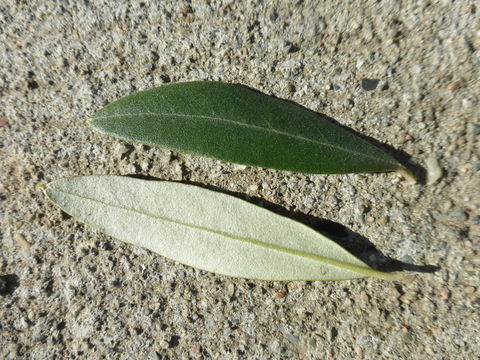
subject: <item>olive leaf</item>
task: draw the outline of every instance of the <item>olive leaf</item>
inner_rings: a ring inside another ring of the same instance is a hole
[[[118,176],[85,176],[62,179],[51,183],[44,190],[49,199],[80,221],[102,232],[125,242],[143,247],[181,263],[212,272],[237,277],[268,280],[336,280],[361,278],[370,276],[388,280],[399,280],[400,273],[387,273],[374,270],[334,242],[304,225],[232,196],[195,186],[172,182],[150,181]]]
[[[235,163],[306,173],[345,173],[399,171],[408,175],[408,171],[394,158],[376,146],[334,123],[326,117],[285,101],[236,85],[217,82],[189,82],[171,84],[134,94],[121,99],[98,111],[91,119],[91,126],[99,132],[129,141],[168,148],[176,151],[195,154]]]

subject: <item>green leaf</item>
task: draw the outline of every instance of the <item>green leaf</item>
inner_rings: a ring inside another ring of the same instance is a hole
[[[270,280],[336,280],[361,278],[369,276],[390,280],[399,280],[399,273],[386,273],[374,270],[334,242],[300,223],[234,197],[195,186],[172,182],[150,181],[118,176],[87,176],[61,179],[48,185],[45,190],[47,196],[65,211],[86,224],[98,230],[125,242],[143,247],[181,263],[216,273],[237,277]]]
[[[318,114],[288,102],[259,93],[242,86],[217,82],[186,82],[167,85],[130,95],[107,106],[95,114],[91,120],[91,126],[100,132],[125,140],[172,149],[176,151],[195,154],[235,163],[306,173],[330,173],[375,172],[402,170],[402,165],[391,156],[374,145]]]

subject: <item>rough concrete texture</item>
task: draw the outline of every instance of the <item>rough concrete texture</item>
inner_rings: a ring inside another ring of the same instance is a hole
[[[474,1],[222,1],[43,1],[0,1],[0,133],[1,139],[0,204],[1,208],[0,291],[0,359],[475,359],[480,355],[479,276],[480,205],[479,196],[479,99],[480,39],[478,2]],[[49,203],[37,186],[65,176],[89,174],[136,174],[203,184],[255,201],[325,232],[376,266],[386,266],[390,261],[377,253],[406,263],[439,266],[436,272],[416,273],[400,283],[372,279],[340,282],[266,282],[227,278],[186,267],[144,250],[126,245],[84,227]],[[393,148],[403,160],[407,154],[429,173],[413,186],[394,173],[332,176],[296,174],[233,164],[121,142],[95,133],[87,126],[87,117],[106,104],[122,96],[166,83],[193,80],[217,80],[240,83],[329,115],[342,124]]]

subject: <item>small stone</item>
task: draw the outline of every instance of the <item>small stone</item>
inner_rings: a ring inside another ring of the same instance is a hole
[[[456,150],[457,146],[455,143],[453,143],[447,146],[447,150],[448,152],[452,152]]]
[[[290,335],[286,335],[287,340],[294,344],[296,344],[300,342],[300,338],[298,336],[289,334]]]
[[[195,353],[201,353],[202,349],[201,345],[196,345],[192,348],[192,352]]]
[[[389,295],[393,297],[398,299],[401,295],[401,293],[395,288],[390,288],[388,291]]]
[[[461,146],[462,145],[466,144],[466,142],[467,142],[465,138],[462,137],[457,140],[457,144]]]
[[[281,299],[285,297],[286,296],[286,292],[277,292],[274,294],[274,298],[279,299]]]
[[[286,86],[286,91],[289,93],[294,93],[296,91],[296,87],[294,85],[290,84]]]
[[[350,98],[349,99],[345,99],[344,103],[344,107],[345,106],[349,108],[352,108],[355,104],[354,100]]]
[[[249,185],[247,189],[249,190],[247,191],[253,191],[251,192],[256,191],[258,190],[258,185],[254,184],[253,185]]]
[[[128,172],[131,173],[135,173],[136,167],[132,164],[130,164],[126,167]]]
[[[361,291],[363,292],[360,292],[359,297],[361,301],[362,302],[366,304],[370,303],[369,302],[370,297],[369,296],[365,291]]]
[[[448,212],[453,206],[453,202],[451,200],[447,200],[443,202],[441,206],[441,210],[444,212]]]
[[[116,147],[116,150],[121,154],[127,153],[129,150],[130,152],[130,148],[128,147],[123,143],[118,143]]]
[[[366,91],[370,91],[375,90],[375,89],[380,81],[377,79],[362,79],[361,84],[362,88]]]
[[[459,169],[460,172],[465,173],[471,170],[473,166],[471,166],[473,165],[468,163],[466,164],[461,164],[458,169]]]
[[[453,92],[461,88],[463,84],[464,81],[461,79],[459,80],[457,80],[451,83],[447,86],[448,90],[451,90],[449,91]]]
[[[338,336],[338,332],[337,328],[333,327],[330,330],[330,341],[334,341],[337,337]]]
[[[383,216],[379,218],[377,222],[378,222],[379,225],[384,226],[388,223],[388,217],[384,216]]]
[[[269,18],[272,23],[274,23],[276,21],[279,15],[276,10],[274,10],[270,13]]]
[[[242,171],[246,169],[247,167],[246,165],[234,164],[233,167],[234,170],[238,171]]]
[[[409,328],[405,326],[404,325],[401,329],[402,332],[404,333],[408,333],[409,332]]]
[[[145,161],[143,161],[140,166],[141,166],[141,167],[143,171],[147,171],[150,166],[151,166],[149,162]]]
[[[467,214],[462,210],[458,210],[453,212],[452,212],[451,216],[457,221],[462,222],[466,221],[468,218]]]
[[[440,291],[440,295],[442,299],[447,300],[451,297],[451,292],[447,289],[443,289],[445,290]]]
[[[289,292],[290,292],[298,288],[299,287],[298,282],[294,281],[295,282],[290,282],[287,284],[287,288]]]
[[[474,286],[467,286],[464,288],[464,292],[467,294],[470,294],[475,293],[476,289]]]
[[[426,160],[427,178],[427,185],[431,185],[438,181],[442,176],[443,172],[437,159],[434,155],[432,155]]]
[[[301,179],[303,180],[300,180],[298,184],[303,187],[304,186],[308,185],[308,181],[304,180],[306,179]]]
[[[176,163],[174,167],[174,172],[177,174],[181,174],[182,172],[182,166],[178,163]]]
[[[429,333],[431,336],[435,336],[444,331],[444,329],[440,327],[427,326]],[[434,353],[430,351],[430,352],[433,356]]]
[[[406,132],[401,132],[399,135],[399,140],[402,144],[407,142],[413,139],[411,135]]]
[[[469,123],[469,127],[470,127],[474,135],[480,135],[480,124],[473,123]]]
[[[292,43],[288,42],[286,45],[287,53],[295,53],[301,50],[300,47],[299,47]]]
[[[41,223],[47,227],[47,228],[51,228],[52,226],[52,222],[47,216],[43,216],[41,219]]]
[[[186,15],[190,14],[194,13],[193,8],[188,4],[187,4],[181,8],[180,11],[183,16],[188,16]]]
[[[160,348],[164,349],[168,349],[169,347],[169,341],[165,340],[167,339],[162,339],[159,344]]]
[[[405,284],[411,283],[415,280],[416,276],[415,274],[410,274],[408,275],[407,275],[402,278],[402,282]]]
[[[227,286],[227,293],[229,296],[233,296],[235,292],[235,287],[233,283],[229,283]]]
[[[28,249],[33,245],[28,241],[27,241],[23,235],[16,233],[13,237],[18,247],[22,248],[23,249]]]
[[[9,119],[6,117],[0,117],[0,127],[2,127],[6,125],[8,123]]]

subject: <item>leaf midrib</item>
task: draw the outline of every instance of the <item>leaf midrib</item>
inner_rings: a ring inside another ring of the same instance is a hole
[[[366,158],[384,162],[393,165],[398,165],[394,162],[378,158],[361,152],[358,152],[328,143],[323,142],[305,137],[300,135],[296,135],[272,128],[268,128],[256,125],[241,122],[234,120],[205,115],[195,115],[176,113],[167,113],[145,112],[143,113],[136,113],[120,114],[101,116],[95,116],[94,119],[106,119],[119,117],[140,116],[151,116],[166,117],[170,116],[177,117],[193,117],[218,121],[228,123],[235,124],[235,125],[273,133],[303,141],[339,150],[359,156],[362,156]]]
[[[296,250],[290,249],[284,247],[272,245],[258,240],[239,236],[225,232],[197,225],[187,223],[177,220],[149,213],[138,209],[130,208],[121,205],[113,204],[97,199],[84,196],[62,190],[57,189],[58,192],[75,197],[86,200],[99,203],[104,205],[128,211],[134,212],[143,216],[150,217],[164,221],[199,230],[216,234],[222,236],[231,238],[235,240],[248,242],[253,245],[292,255],[306,258],[317,261],[346,270],[366,275],[379,277],[386,274],[382,272],[369,268],[359,266],[316,255],[311,254]]]

